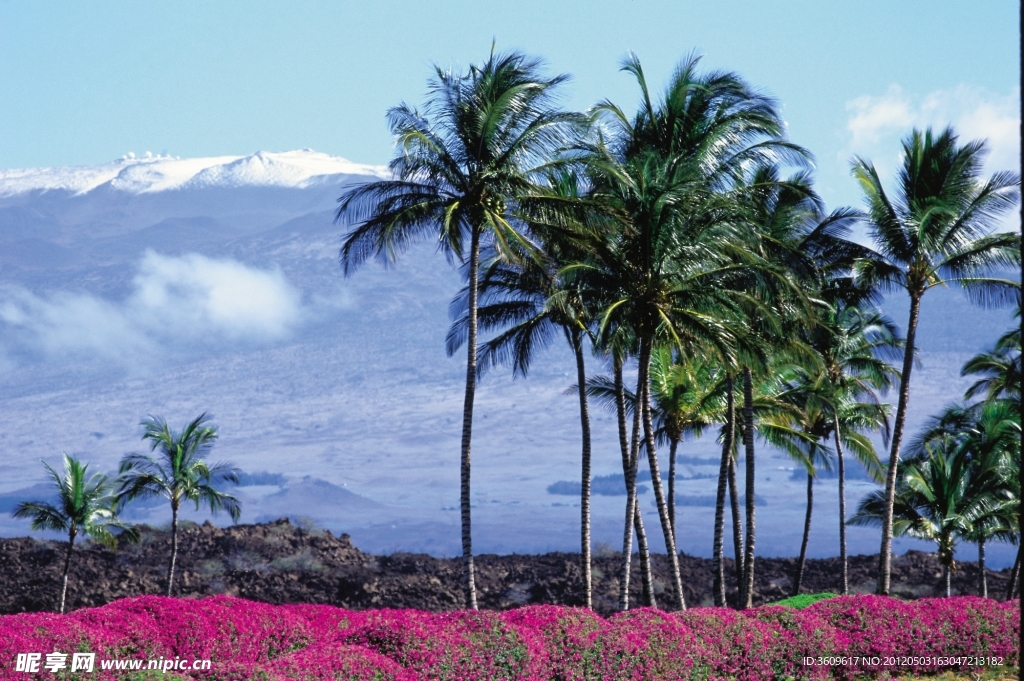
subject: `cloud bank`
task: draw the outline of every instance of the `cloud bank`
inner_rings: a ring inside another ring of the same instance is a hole
[[[0,287],[0,327],[5,327],[0,347],[0,356],[27,353],[49,356],[82,356],[130,363],[157,359],[168,350],[196,343],[225,342],[267,343],[287,338],[307,317],[301,294],[278,269],[260,269],[232,260],[214,259],[195,253],[173,258],[148,250],[139,262],[131,294],[123,301],[112,301],[88,293],[62,291],[38,294],[16,286]]]

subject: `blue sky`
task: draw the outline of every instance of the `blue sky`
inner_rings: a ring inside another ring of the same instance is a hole
[[[233,155],[308,147],[367,163],[386,163],[392,150],[383,112],[401,100],[420,103],[432,64],[464,66],[485,57],[493,37],[501,48],[516,48],[544,57],[552,70],[573,74],[564,104],[581,110],[606,97],[629,108],[637,97],[634,84],[617,66],[629,49],[638,53],[653,83],[662,84],[676,62],[692,50],[704,55],[706,68],[733,70],[780,99],[792,138],[817,154],[820,190],[830,205],[857,202],[856,189],[847,171],[852,153],[868,154],[880,167],[896,163],[898,138],[916,124],[956,122],[968,136],[986,135],[994,142],[993,164],[1001,168],[1019,165],[1019,83],[1018,4],[1011,0],[944,2],[692,2],[636,0],[597,0],[589,2],[316,2],[83,2],[7,0],[0,9],[0,168],[89,164],[109,161],[128,152],[188,156]]]

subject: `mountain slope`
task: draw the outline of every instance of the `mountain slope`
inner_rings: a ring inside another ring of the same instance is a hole
[[[382,177],[384,170],[305,150],[211,159],[124,159],[101,166],[0,171],[0,495],[35,494],[44,472],[40,458],[56,465],[63,450],[112,472],[123,453],[143,448],[138,423],[149,414],[163,415],[177,428],[203,411],[211,412],[222,433],[212,458],[232,461],[246,471],[279,474],[274,483],[239,487],[246,522],[278,515],[311,516],[324,527],[350,534],[359,549],[376,552],[411,550],[445,555],[458,553],[458,461],[464,360],[444,356],[448,304],[461,282],[430,242],[415,246],[389,271],[371,263],[345,280],[336,260],[345,226],[332,222],[336,199],[349,185]],[[491,372],[479,386],[473,448],[474,541],[480,552],[538,552],[577,549],[579,512],[572,497],[547,492],[557,481],[579,481],[579,435],[575,399],[562,393],[575,381],[575,368],[566,349],[556,344],[540,357],[527,380],[514,381],[502,370]],[[938,291],[924,302],[922,371],[915,374],[910,428],[962,391],[959,365],[1009,325],[1006,315],[979,311]],[[758,493],[769,505],[759,549],[766,555],[794,555],[799,545],[804,486],[790,481],[793,464],[779,453],[765,452],[759,463]],[[818,556],[836,553],[838,522],[834,487],[821,483],[810,552]],[[712,509],[699,505],[680,506],[680,548],[695,555],[710,555]],[[621,474],[613,419],[594,409],[594,476]],[[603,496],[594,499],[594,543],[619,544],[623,497]],[[684,465],[678,494],[685,499],[704,499],[713,465]],[[683,444],[679,454],[697,461],[718,457],[718,444],[706,438]],[[876,532],[851,527],[851,552],[877,551]],[[26,534],[28,525],[0,511],[0,535]],[[167,522],[162,505],[133,510],[138,521]],[[850,504],[872,487],[865,481],[850,481]],[[992,565],[1012,561],[1012,553],[990,547]],[[590,373],[607,372],[598,358],[587,358]],[[657,518],[646,494],[643,508]]]

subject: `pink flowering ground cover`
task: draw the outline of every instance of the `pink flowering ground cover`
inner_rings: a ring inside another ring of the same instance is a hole
[[[350,611],[323,605],[271,605],[222,596],[198,600],[142,596],[61,616],[42,613],[0,616],[0,680],[37,678],[154,679],[206,679],[212,681],[482,681],[486,680],[581,681],[680,679],[825,679],[974,671],[954,658],[996,658],[1008,671],[1020,664],[1020,601],[1004,603],[973,597],[904,601],[874,596],[837,597],[800,610],[772,605],[741,612],[718,608],[696,608],[680,614],[642,608],[604,619],[585,609],[556,606],[530,606],[502,613],[468,611],[433,613],[409,610]],[[95,652],[98,664],[92,673],[42,670],[35,674],[15,670],[18,653]],[[99,659],[211,659],[210,671],[128,672],[99,669]],[[807,659],[876,659],[873,665],[806,664]]]

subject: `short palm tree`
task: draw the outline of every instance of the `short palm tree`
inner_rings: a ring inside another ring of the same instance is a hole
[[[463,75],[438,69],[430,84],[428,102],[423,113],[405,104],[389,109],[388,118],[398,152],[390,164],[393,179],[360,185],[341,197],[335,219],[355,225],[346,236],[339,256],[346,276],[370,257],[388,265],[414,241],[431,237],[450,260],[467,261],[467,367],[462,429],[460,498],[466,606],[477,609],[471,533],[470,496],[470,463],[473,408],[477,376],[478,288],[481,245],[488,240],[507,256],[512,247],[529,252],[537,251],[524,225],[514,217],[519,199],[533,191],[532,177],[573,139],[576,117],[555,111],[553,97],[566,76],[542,77],[539,62],[518,53],[496,54],[493,50],[488,60]]]
[[[684,437],[700,437],[706,429],[718,422],[723,411],[724,381],[720,371],[706,362],[693,357],[684,358],[673,352],[672,348],[662,346],[653,351],[651,367],[651,388],[657,440],[669,445],[668,498],[668,513],[674,534],[677,530],[676,517],[676,463],[678,446],[683,442]]]
[[[635,409],[635,395],[625,387],[623,374],[626,352],[619,338],[608,345],[607,351],[612,355],[613,379],[609,380],[606,376],[593,376],[587,379],[586,390],[588,395],[595,398],[615,413],[617,423],[624,480],[626,484],[627,500],[623,532],[623,566],[620,575],[620,610],[625,611],[629,610],[629,590],[631,575],[633,532],[636,532],[641,572],[644,601],[648,607],[657,607],[654,593],[649,550],[642,515],[638,503],[636,480],[639,462],[640,439],[640,412]],[[632,434],[628,432],[626,417],[632,413]]]
[[[915,454],[904,461],[894,497],[893,514],[893,535],[907,535],[936,542],[940,561],[943,565],[946,596],[951,595],[951,573],[955,566],[955,548],[958,540],[975,538],[979,526],[1002,513],[1001,509],[1010,503],[998,493],[1008,465],[1008,456],[994,449],[976,453],[957,435],[939,430],[927,432],[914,443]],[[848,522],[853,525],[879,525],[883,522],[887,502],[884,490],[877,490],[861,500],[856,514]]]
[[[836,301],[821,313],[817,324],[807,331],[810,343],[821,356],[823,365],[821,372],[807,378],[811,388],[811,411],[817,412],[819,420],[813,430],[825,438],[831,435],[834,441],[838,478],[840,524],[839,528],[841,569],[840,592],[845,595],[849,590],[848,564],[846,535],[845,450],[850,450],[875,480],[883,473],[874,445],[863,435],[867,431],[883,432],[883,444],[887,444],[891,434],[889,405],[881,402],[878,393],[888,391],[900,377],[889,362],[902,344],[892,322],[866,300],[858,300],[858,305],[849,304],[850,300],[859,298],[855,292],[842,292],[841,285],[825,289],[826,296]]]
[[[151,417],[141,422],[144,429],[143,440],[150,440],[150,450],[159,454],[156,458],[140,453],[132,453],[123,457],[119,468],[118,503],[120,507],[135,499],[151,497],[163,497],[169,501],[172,513],[171,528],[171,551],[167,583],[167,595],[172,596],[174,573],[178,548],[177,535],[179,510],[183,501],[194,501],[197,510],[204,504],[213,512],[226,509],[234,522],[240,518],[241,504],[236,498],[217,489],[217,485],[226,482],[238,483],[238,469],[227,463],[208,464],[204,459],[212,447],[217,435],[216,427],[208,424],[209,418],[204,412],[178,432],[173,432],[162,417]]]
[[[14,517],[30,519],[32,529],[65,532],[69,535],[63,570],[59,610],[62,615],[65,610],[69,568],[76,537],[81,533],[112,548],[117,547],[117,537],[113,531],[118,529],[120,536],[129,539],[137,539],[137,532],[118,518],[113,509],[115,499],[106,475],[94,474],[87,477],[88,465],[64,453],[63,474],[59,473],[44,462],[57,489],[59,499],[56,505],[42,501],[22,502],[13,511]]]
[[[877,588],[878,594],[889,594],[894,499],[902,439],[908,405],[917,327],[922,297],[931,288],[953,282],[962,285],[975,301],[990,304],[1019,302],[1020,288],[1015,282],[991,277],[995,271],[1020,264],[1020,236],[1015,233],[992,233],[998,217],[1013,208],[1019,198],[1020,177],[1014,172],[998,172],[986,181],[981,176],[986,143],[977,140],[961,146],[951,127],[938,132],[914,130],[903,142],[903,161],[897,175],[897,193],[889,197],[874,166],[866,159],[854,158],[853,173],[862,188],[868,208],[866,219],[877,253],[858,262],[855,272],[859,281],[884,291],[905,290],[910,300],[906,339],[881,520],[882,531]]]
[[[668,513],[675,537],[676,523],[676,464],[678,447],[686,437],[700,437],[704,430],[719,422],[724,408],[724,378],[716,369],[699,360],[682,358],[671,346],[661,346],[652,353],[651,368],[651,388],[656,439],[660,444],[668,444],[670,449],[667,494]],[[634,393],[621,387],[621,375],[616,382],[604,376],[595,376],[587,380],[587,392],[609,407],[616,408],[620,393],[625,407],[624,414],[636,416],[636,398]]]
[[[993,399],[973,404],[954,403],[946,407],[941,414],[930,419],[924,431],[908,444],[908,450],[914,458],[920,457],[932,442],[951,439],[962,449],[969,460],[971,474],[975,480],[975,493],[991,495],[995,501],[985,514],[976,519],[970,532],[963,533],[963,538],[978,544],[979,558],[979,594],[987,597],[987,582],[985,568],[985,545],[991,540],[1015,541],[1014,528],[1019,526],[1019,462],[1021,446],[1021,431],[1019,407],[1015,402],[1005,399]]]

